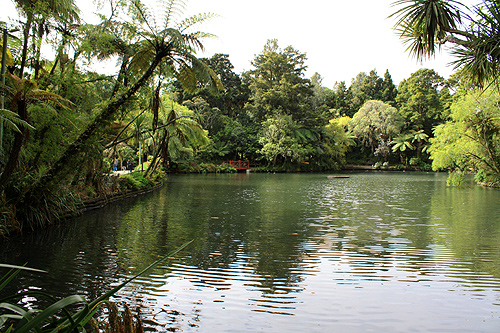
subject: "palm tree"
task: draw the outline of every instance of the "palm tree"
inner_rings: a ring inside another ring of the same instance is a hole
[[[392,148],[392,152],[396,152],[399,151],[400,153],[401,162],[405,165],[407,165],[408,164],[406,155],[405,154],[405,159],[403,161],[403,156],[406,152],[407,149],[414,150],[415,146],[412,144],[412,140],[414,137],[413,133],[409,132],[411,133],[406,133],[402,134],[397,137],[395,137],[391,143],[393,144]]]
[[[144,6],[139,1],[135,0],[132,8],[135,12],[135,18],[143,23],[137,27],[138,40],[134,45],[135,52],[128,66],[128,78],[136,81],[129,85],[121,93],[114,96],[75,141],[69,146],[41,179],[35,185],[30,191],[31,195],[42,189],[48,184],[54,181],[56,177],[65,172],[66,166],[80,154],[85,147],[85,143],[114,118],[120,107],[151,80],[158,73],[157,69],[161,69],[160,74],[179,81],[186,90],[193,91],[197,88],[199,82],[205,82],[216,89],[221,87],[219,80],[213,71],[195,56],[195,51],[203,48],[202,39],[212,35],[198,32],[188,32],[189,28],[208,19],[211,15],[196,15],[185,20],[173,27],[171,26],[174,12],[181,1],[169,0],[165,5],[164,26],[160,30],[151,24],[155,21]]]
[[[79,10],[73,0],[15,0],[18,10],[26,19],[23,29],[23,43],[22,56],[19,75],[22,78],[24,74],[24,69],[26,65],[28,49],[29,49],[30,32],[34,24],[38,25],[36,26],[37,35],[32,38],[38,38],[38,42],[34,43],[37,46],[35,52],[35,80],[38,74],[41,41],[45,32],[48,31],[48,21],[53,20],[60,22],[71,23],[79,21]]]
[[[424,130],[420,130],[418,131],[412,131],[413,138],[412,139],[412,143],[417,142],[417,158],[420,158],[421,154],[421,153],[426,151],[427,146],[424,146],[424,142],[428,142],[429,137],[425,132],[424,134]]]
[[[191,156],[193,155],[193,147],[198,145],[209,144],[207,133],[195,118],[185,115],[183,117],[182,113],[172,108],[168,113],[166,119],[166,125],[164,128],[164,135],[159,148],[163,161],[164,165],[167,166],[169,162],[178,160],[182,157]]]
[[[33,128],[29,124],[29,118],[28,109],[31,104],[40,103],[45,105],[47,109],[56,112],[51,105],[55,105],[67,108],[70,102],[56,94],[38,89],[37,82],[20,78],[11,74],[6,77],[9,79],[9,85],[0,84],[0,93],[10,99],[12,111],[6,114],[6,110],[2,110],[5,115],[9,116],[7,124],[15,130],[13,144],[8,157],[6,165],[0,178],[0,193],[2,192],[18,163],[20,153],[25,139],[28,134],[29,128]],[[21,128],[13,127],[16,122],[22,125]]]
[[[399,0],[394,2],[392,6],[404,6],[391,15],[399,17],[395,28],[408,46],[408,51],[419,59],[430,57],[434,56],[437,49],[443,44],[447,42],[454,44],[452,52],[458,59],[454,62],[456,68],[463,68],[464,72],[474,84],[484,86],[493,81],[497,81],[500,67],[500,45],[498,41],[500,37],[500,3],[495,0],[483,0],[483,3],[470,10],[459,1],[451,0]]]

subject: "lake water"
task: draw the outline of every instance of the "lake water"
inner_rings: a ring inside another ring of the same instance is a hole
[[[349,174],[349,178],[328,178],[326,174],[170,175],[166,186],[152,193],[123,201],[88,213],[59,226],[0,243],[2,263],[24,264],[49,271],[46,275],[23,273],[17,282],[31,289],[41,288],[57,296],[79,293],[91,298],[101,294],[165,254],[190,240],[195,241],[174,258],[129,285],[117,295],[116,300],[126,301],[133,311],[138,311],[150,331],[227,332],[255,331],[272,332],[406,332],[411,331],[500,332],[500,191],[476,186],[471,182],[460,188],[446,188],[446,174],[368,172]],[[28,304],[34,300],[27,298],[23,301]]]

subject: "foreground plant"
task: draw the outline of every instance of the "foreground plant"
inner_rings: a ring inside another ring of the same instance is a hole
[[[61,300],[57,300],[52,296],[41,291],[26,291],[0,298],[0,330],[7,332],[29,332],[33,330],[36,332],[86,332],[86,325],[88,324],[93,327],[92,330],[96,329],[95,321],[93,318],[98,310],[106,303],[110,309],[114,308],[114,303],[110,302],[109,298],[114,295],[126,285],[138,277],[142,275],[167,259],[172,257],[190,244],[191,240],[180,247],[154,262],[136,275],[126,280],[122,283],[89,303],[82,295],[71,295]],[[39,296],[54,302],[44,309],[27,309],[17,304],[16,300],[29,295],[30,296]],[[0,278],[0,292],[23,270],[45,273],[44,271],[29,268],[10,265],[0,264],[0,267],[9,268],[9,272]],[[80,305],[80,309],[75,311],[71,309],[75,305]],[[122,315],[123,320],[131,318],[131,315]],[[110,311],[110,313],[117,313],[117,311]],[[94,325],[90,325],[93,321]]]

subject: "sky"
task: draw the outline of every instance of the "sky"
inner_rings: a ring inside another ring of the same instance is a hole
[[[212,13],[218,15],[197,27],[198,30],[216,35],[216,39],[204,40],[205,52],[197,54],[201,57],[209,57],[216,53],[228,54],[237,74],[252,69],[251,61],[262,51],[267,39],[277,39],[281,49],[290,46],[307,56],[307,70],[305,77],[310,77],[317,71],[323,79],[323,86],[333,88],[336,82],[345,81],[348,86],[358,73],[375,70],[381,78],[387,69],[396,84],[421,68],[430,68],[446,78],[453,73],[453,66],[448,64],[454,59],[444,47],[435,58],[422,62],[416,60],[405,51],[405,47],[393,30],[394,20],[387,17],[396,10],[391,4],[396,0],[309,0],[305,1],[289,0],[187,0],[184,17],[202,13]],[[95,10],[91,0],[76,0],[87,21],[94,17],[91,13]],[[12,0],[2,0],[9,3],[4,5],[0,14],[0,21],[6,21],[8,16],[12,16],[14,6]],[[466,0],[465,3],[475,3],[475,0]]]

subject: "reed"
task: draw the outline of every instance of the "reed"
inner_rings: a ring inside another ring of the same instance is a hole
[[[59,300],[41,291],[18,292],[13,295],[0,297],[0,331],[8,333],[12,332],[21,333],[34,331],[38,333],[59,332],[85,332],[98,330],[98,326],[94,318],[97,312],[103,305],[107,305],[109,310],[108,322],[111,329],[109,332],[142,332],[142,325],[139,319],[134,320],[129,308],[125,304],[124,311],[120,314],[114,302],[110,302],[109,298],[115,294],[126,285],[132,281],[178,253],[192,242],[191,240],[154,262],[137,274],[95,299],[89,302],[82,295],[72,295]],[[6,268],[10,270],[0,278],[0,292],[23,270],[27,270],[40,273],[46,273],[45,271],[19,266],[0,264],[0,268]],[[48,299],[54,303],[43,309],[27,309],[18,305],[16,301],[28,295]],[[76,306],[78,310],[71,310]]]

